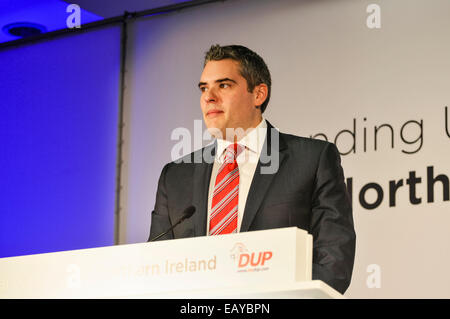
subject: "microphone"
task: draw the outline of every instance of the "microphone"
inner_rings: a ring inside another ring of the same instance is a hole
[[[184,210],[181,218],[172,226],[167,230],[159,235],[152,239],[150,239],[150,234],[147,242],[151,242],[157,240],[168,233],[168,232],[172,231],[175,227],[186,219],[188,219],[195,213],[196,209],[194,206],[189,206]]]

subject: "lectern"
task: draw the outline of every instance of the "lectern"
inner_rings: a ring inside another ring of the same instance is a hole
[[[342,298],[342,295],[321,281],[311,280],[312,268],[312,236],[305,231],[294,227],[276,229],[207,237],[200,237],[87,249],[5,258],[0,258],[0,298],[207,298]]]

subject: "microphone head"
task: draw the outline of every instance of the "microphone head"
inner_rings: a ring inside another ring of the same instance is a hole
[[[196,209],[194,206],[189,206],[189,207],[185,209],[184,214],[183,212],[184,219],[188,219],[189,218],[195,213]]]

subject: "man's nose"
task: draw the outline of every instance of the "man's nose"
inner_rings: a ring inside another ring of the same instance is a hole
[[[217,92],[213,89],[208,89],[205,94],[204,98],[206,103],[213,103],[218,101],[218,99]]]

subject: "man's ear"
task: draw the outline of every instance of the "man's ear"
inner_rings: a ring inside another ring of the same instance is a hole
[[[266,84],[262,83],[254,87],[254,89],[253,92],[255,101],[255,105],[259,108],[264,102],[267,98],[268,94],[268,87]]]

